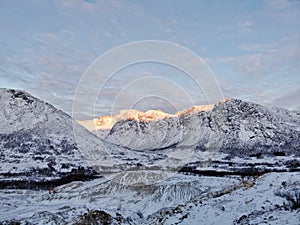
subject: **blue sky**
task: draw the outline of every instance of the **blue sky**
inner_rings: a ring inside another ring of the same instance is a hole
[[[166,0],[159,1],[155,0],[136,1],[64,0],[43,1],[37,0],[0,0],[0,86],[25,90],[53,104],[57,107],[69,113],[72,109],[72,103],[77,85],[85,70],[95,59],[114,47],[130,42],[144,40],[161,40],[173,42],[191,50],[203,58],[209,67],[213,70],[225,97],[232,97],[255,102],[268,106],[275,106],[300,110],[300,1],[294,0],[230,0],[226,1],[218,0],[188,0],[184,1]],[[120,72],[116,78],[107,89],[105,95],[105,103],[99,107],[99,113],[105,113],[112,100],[122,86],[126,85],[128,77],[137,77],[141,74],[155,74],[164,73],[181,76],[179,71],[159,65],[147,65],[141,66],[133,66]],[[199,104],[205,101],[190,87],[186,79],[177,79],[179,85],[190,92]],[[161,101],[153,102],[145,101],[139,106],[144,108],[158,107],[168,111],[166,104]]]

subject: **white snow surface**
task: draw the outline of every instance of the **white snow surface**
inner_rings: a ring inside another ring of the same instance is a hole
[[[73,182],[56,188],[57,194],[50,194],[46,191],[16,190],[0,190],[1,197],[0,206],[0,219],[4,221],[13,219],[25,221],[35,224],[59,224],[76,222],[82,214],[94,209],[103,210],[113,216],[118,213],[127,218],[131,218],[131,224],[233,224],[286,224],[297,225],[300,221],[300,209],[291,210],[284,207],[289,204],[286,199],[276,194],[282,189],[290,190],[293,186],[284,186],[283,183],[300,185],[300,173],[270,173],[254,180],[250,178],[202,177],[186,175],[177,175],[155,185],[139,187],[121,185],[102,179],[85,182]]]

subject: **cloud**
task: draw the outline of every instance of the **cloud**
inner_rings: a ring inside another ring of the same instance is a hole
[[[276,99],[268,105],[271,105],[269,106],[281,107],[292,110],[295,110],[300,112],[300,98],[299,100],[300,93],[300,89],[296,89],[298,90],[291,92]]]
[[[95,1],[91,0],[71,0],[73,1],[65,0],[56,0],[54,1],[56,5],[64,9],[80,8],[82,11],[82,9],[87,10],[93,10]]]
[[[282,72],[281,69],[286,68],[290,71],[298,72],[299,66],[298,62],[300,59],[300,49],[299,36],[297,35],[283,38],[279,41],[268,43],[262,43],[246,44],[240,45],[237,47],[247,53],[236,56],[230,56],[220,57],[216,59],[223,63],[231,63],[236,66],[239,72],[247,74],[254,76],[259,76],[262,74],[276,74],[276,71]]]
[[[254,24],[254,22],[249,20],[242,20],[244,21],[240,21],[238,24],[238,26],[242,32],[247,33],[245,32],[250,32],[251,30],[251,28]]]
[[[249,44],[243,44],[238,46],[238,48],[244,51],[251,52],[259,52],[270,53],[278,51],[278,44],[273,42],[274,43],[267,43],[261,44],[263,43]]]
[[[299,32],[299,2],[293,1],[269,1],[237,3],[224,3],[217,1],[182,3],[174,4],[168,1],[162,3],[129,1],[57,0],[53,2],[38,3],[31,0],[17,4],[7,3],[7,6],[0,9],[0,24],[2,32],[0,39],[0,58],[7,67],[0,66],[2,73],[0,79],[1,85],[17,87],[28,90],[70,113],[70,102],[74,94],[76,87],[81,76],[90,63],[109,49],[128,42],[146,39],[157,39],[177,42],[201,55],[213,69],[220,72],[216,74],[220,80],[225,74],[224,86],[226,90],[232,90],[233,97],[243,96],[250,99],[265,101],[272,101],[284,94],[288,94],[287,89],[294,91],[299,83],[299,63],[300,59]],[[173,79],[184,87],[192,87],[183,79],[177,79],[176,74]],[[115,81],[115,88],[121,87],[123,80]],[[111,90],[106,90],[105,97],[109,98],[113,94]],[[9,11],[21,11],[16,15],[9,15]],[[124,79],[134,75],[130,72]],[[195,96],[200,92],[193,92]],[[66,107],[64,99],[68,102]],[[16,63],[12,67],[11,62]]]
[[[224,68],[221,73],[224,79],[220,82],[225,95],[233,97],[242,98],[246,100],[253,101],[266,105],[272,106],[283,107],[289,109],[297,109],[299,102],[298,98],[299,94],[300,76],[299,78],[300,68],[299,62],[300,60],[300,50],[299,35],[288,35],[274,41],[243,44],[238,45],[237,48],[241,50],[241,53],[237,55],[231,55],[220,57],[213,61],[212,66],[217,63],[219,67]]]
[[[219,58],[220,61],[224,63],[230,63],[234,65],[237,69],[237,71],[241,74],[245,74],[253,76],[260,76],[269,72],[272,68],[274,64],[273,63],[277,64],[279,59],[276,55],[268,55],[260,53],[253,53],[241,56],[237,56],[231,57],[233,56],[223,57]]]
[[[300,14],[300,1],[286,0],[274,0],[270,1],[266,0],[264,3],[265,10],[264,12],[267,16],[277,20],[290,22],[295,20],[295,19],[299,18]]]

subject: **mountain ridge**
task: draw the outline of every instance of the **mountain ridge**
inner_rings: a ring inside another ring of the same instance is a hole
[[[227,101],[231,100],[231,98],[226,98],[221,100],[215,104],[205,105],[194,105],[189,108],[178,111],[173,114],[167,113],[160,110],[156,110],[152,109],[145,112],[139,110],[133,109],[128,109],[120,110],[117,114],[99,116],[99,117],[89,120],[78,120],[76,121],[90,131],[103,130],[107,130],[113,128],[114,124],[120,121],[129,120],[134,120],[140,122],[156,122],[159,120],[165,119],[173,117],[178,117],[182,115],[191,114],[199,112],[209,111],[212,110],[215,105],[223,103]]]
[[[115,119],[111,126],[104,129],[92,129],[91,131],[100,138],[117,145],[137,150],[154,150],[169,147],[174,145],[197,146],[197,148],[204,150],[210,148],[216,148],[221,151],[229,153],[230,151],[234,155],[243,149],[254,152],[250,155],[261,154],[265,151],[270,152],[279,152],[284,151],[288,154],[294,153],[299,154],[300,124],[300,113],[279,108],[267,108],[255,103],[247,102],[237,99],[226,99],[216,104],[205,106],[197,106],[183,111],[175,116],[169,116],[155,120],[139,120],[140,117]],[[213,142],[220,142],[216,145],[212,145]]]
[[[0,128],[0,193],[2,197],[0,211],[0,224],[13,224],[17,223],[36,224],[85,224],[91,222],[109,224],[172,224],[176,223],[193,224],[205,223],[209,220],[218,223],[233,223],[242,224],[253,219],[261,224],[266,218],[273,218],[274,224],[298,224],[299,207],[298,202],[300,165],[299,154],[299,113],[280,109],[268,109],[262,106],[235,99],[218,105],[209,111],[204,111],[167,118],[153,122],[132,120],[118,121],[107,134],[119,139],[120,145],[114,143],[108,138],[90,132],[65,113],[23,91],[0,89],[0,120],[2,124]],[[132,149],[130,145],[145,147],[140,150]],[[150,135],[154,140],[157,136],[156,142],[148,142]]]
[[[43,182],[47,180],[58,180],[68,176],[89,177],[109,171],[120,171],[136,167],[136,165],[150,167],[167,162],[170,167],[179,160],[193,166],[202,154],[208,154],[214,157],[224,154],[227,158],[242,157],[247,158],[251,157],[262,158],[266,156],[299,156],[300,122],[299,113],[281,109],[269,109],[257,104],[235,99],[231,99],[215,105],[211,110],[181,114],[177,117],[170,117],[155,121],[120,120],[110,130],[90,132],[75,122],[71,117],[47,103],[40,100],[23,91],[0,89],[0,119],[3,125],[0,131],[0,175],[4,182],[20,177],[24,180]],[[178,164],[178,169],[185,164]],[[98,168],[97,173],[93,168]]]

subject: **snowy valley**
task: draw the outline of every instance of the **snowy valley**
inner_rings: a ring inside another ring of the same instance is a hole
[[[88,121],[76,121],[68,115],[49,104],[22,91],[0,88],[0,224],[196,224],[300,224],[300,113],[278,108],[267,108],[257,104],[235,99],[228,99],[209,106],[194,107],[173,115],[155,111],[146,113],[125,111],[111,117],[102,118],[101,127],[97,127],[98,118]]]

